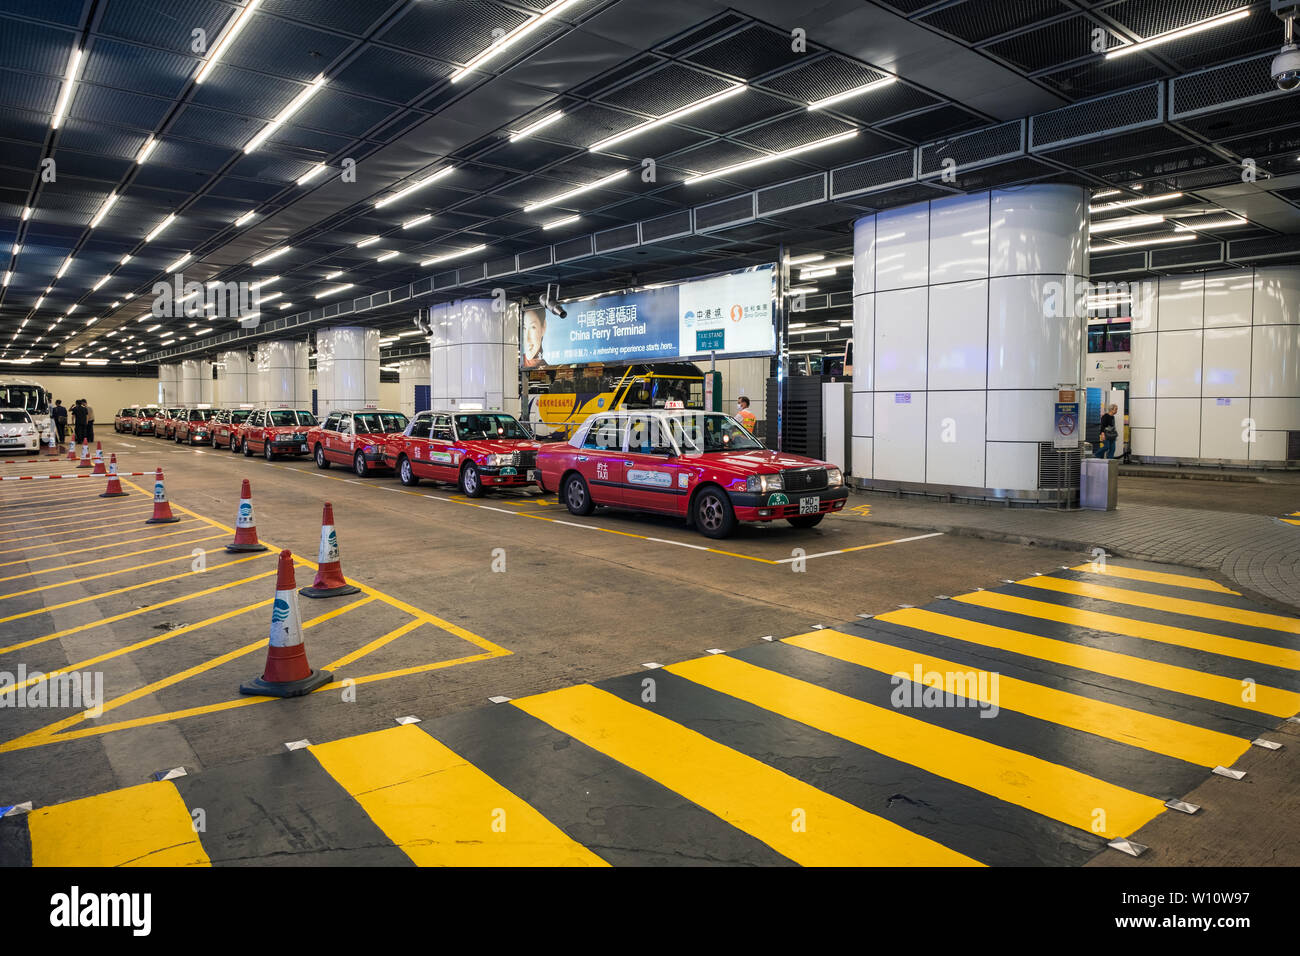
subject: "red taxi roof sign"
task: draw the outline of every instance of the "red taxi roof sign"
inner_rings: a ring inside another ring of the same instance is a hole
[[[665,409],[684,409],[684,402],[680,400],[665,401]]]

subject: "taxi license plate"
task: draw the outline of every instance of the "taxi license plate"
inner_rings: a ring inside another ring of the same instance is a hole
[[[305,453],[309,451],[307,443],[303,443],[300,447],[301,452]]]
[[[529,481],[540,481],[540,469],[529,469],[527,472],[527,477]]]
[[[820,496],[811,496],[809,497],[801,497],[799,500],[799,515],[816,514],[820,512]]]
[[[510,476],[514,476],[517,474],[517,470],[512,467],[503,467],[500,472],[501,476],[506,477]]]

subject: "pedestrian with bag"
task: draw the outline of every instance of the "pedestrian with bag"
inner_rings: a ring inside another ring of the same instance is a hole
[[[56,440],[60,451],[65,442],[68,413],[61,400],[56,400],[54,406],[51,410],[51,417],[56,433]]]
[[[93,407],[88,404],[83,398],[87,414],[86,435],[86,441],[95,441],[94,430],[94,425],[95,417]]]
[[[1116,452],[1118,433],[1116,422],[1116,416],[1118,412],[1118,406],[1113,404],[1100,417],[1101,453],[1100,457],[1104,459],[1114,458]]]

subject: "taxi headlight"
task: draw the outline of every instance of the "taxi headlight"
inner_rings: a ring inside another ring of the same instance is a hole
[[[843,475],[840,469],[832,467],[827,469],[828,487],[835,488],[843,486]]]
[[[512,456],[504,454],[492,454],[487,456],[486,461],[487,466],[492,467],[500,467],[509,464]]]
[[[783,489],[782,475],[777,474],[749,476],[746,482],[746,491],[761,492],[779,491]]]

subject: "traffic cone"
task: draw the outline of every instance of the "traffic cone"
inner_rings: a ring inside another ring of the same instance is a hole
[[[102,443],[97,441],[97,447],[94,455],[92,475],[103,475],[107,474],[102,453]]]
[[[144,523],[169,523],[178,522],[181,518],[173,516],[165,491],[162,470],[159,466],[156,471],[154,494],[154,508],[152,517]]]
[[[127,493],[123,490],[117,474],[117,466],[115,453],[111,455],[107,473],[108,477],[105,490],[99,497],[104,498],[109,498],[125,496]]]
[[[263,696],[291,697],[304,695],[332,680],[332,674],[327,671],[313,671],[307,660],[298,605],[292,553],[283,549],[280,553],[275,597],[273,604],[267,660],[263,674],[240,685],[240,693]]]
[[[91,455],[89,449],[88,442],[83,441],[83,447],[80,460],[77,468],[88,468],[92,467]]]
[[[259,543],[251,499],[251,489],[249,479],[243,479],[237,515],[235,536],[233,542],[226,546],[226,551],[234,553],[243,552],[259,552],[268,550],[266,545]]]
[[[68,455],[67,461],[76,461],[78,457],[75,446],[75,439],[69,442]]]
[[[325,502],[323,510],[322,523],[317,572],[312,586],[301,589],[298,593],[311,598],[326,598],[358,593],[360,589],[346,583],[341,569],[340,554],[331,503]]]
[[[53,430],[51,430],[49,442],[47,444],[47,454],[52,457],[57,457],[60,452],[57,443],[55,434]]]

